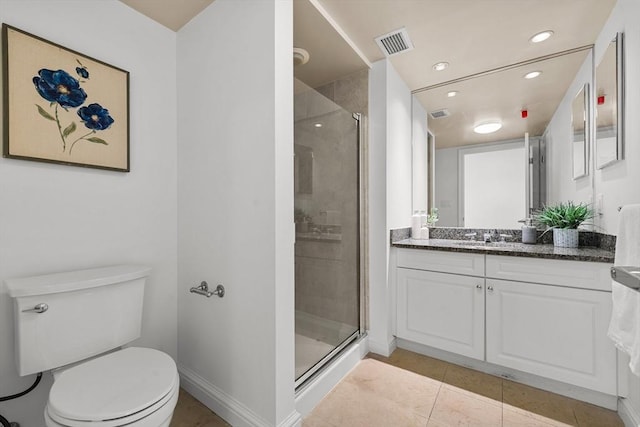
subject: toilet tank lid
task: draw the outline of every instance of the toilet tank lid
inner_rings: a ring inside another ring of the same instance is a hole
[[[104,267],[26,277],[5,279],[4,282],[7,288],[9,296],[13,298],[72,291],[97,287],[138,279],[150,275],[151,268],[147,266],[126,264]]]

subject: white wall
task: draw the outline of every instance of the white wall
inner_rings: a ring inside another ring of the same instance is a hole
[[[390,288],[389,271],[389,233],[390,229],[410,226],[411,213],[411,131],[412,127],[411,112],[411,94],[409,89],[399,76],[388,60],[382,60],[373,64],[370,71],[369,90],[370,121],[369,158],[369,221],[370,309],[369,342],[372,351],[387,356],[392,347],[392,321],[393,293]]]
[[[595,43],[595,64],[599,63],[616,31],[624,32],[626,86],[625,93],[626,97],[625,116],[625,142],[624,155],[625,159],[601,170],[594,170],[594,192],[596,199],[599,194],[603,195],[603,215],[599,220],[599,224],[603,231],[609,234],[617,234],[618,221],[619,217],[617,207],[640,202],[640,143],[640,121],[636,119],[640,114],[640,82],[638,78],[640,74],[640,29],[635,18],[640,15],[640,2],[636,0],[618,0],[617,4]]]
[[[279,0],[217,0],[178,32],[178,73],[179,173],[178,182],[179,358],[184,387],[234,425],[284,425],[296,420],[294,405],[294,312],[293,133],[292,2]],[[212,284],[223,283],[227,292],[224,298],[205,298],[188,293],[189,288],[203,280]]]
[[[590,203],[592,198],[593,190],[592,186],[593,180],[593,162],[590,157],[586,168],[590,171],[587,176],[573,180],[573,167],[572,144],[573,137],[571,127],[572,103],[575,97],[584,84],[592,82],[592,53],[589,53],[553,116],[547,128],[547,199],[546,204],[550,204],[568,201]]]
[[[640,143],[640,121],[636,119],[640,114],[640,60],[640,27],[637,23],[637,16],[640,16],[640,0],[619,0],[595,43],[594,52],[595,63],[598,64],[616,31],[624,32],[626,85],[625,94],[626,98],[625,113],[625,159],[601,170],[593,170],[594,178],[594,195],[603,194],[604,214],[598,221],[603,232],[610,234],[617,234],[619,216],[616,207],[628,204],[640,203]],[[635,414],[635,426],[640,424],[640,379],[627,370],[629,381],[628,388],[629,394],[626,403]],[[624,365],[619,368],[625,369]]]
[[[176,289],[177,271],[176,256],[176,179],[177,175],[176,144],[176,34],[144,17],[118,1],[81,2],[77,1],[36,1],[0,0],[0,17],[1,21],[129,71],[130,75],[130,125],[131,173],[125,173],[0,158],[0,279],[121,263],[144,263],[153,268],[146,287],[142,337],[134,344],[158,348],[175,357],[177,318]],[[21,391],[33,382],[33,377],[18,378],[14,362],[12,305],[3,286],[0,296],[0,396]],[[42,384],[27,396],[0,404],[0,413],[24,426],[35,427],[44,425],[43,412],[51,380],[47,374]]]

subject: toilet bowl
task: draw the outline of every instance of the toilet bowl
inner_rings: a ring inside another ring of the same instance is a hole
[[[14,300],[14,316],[17,371],[22,376],[52,369],[54,380],[44,412],[46,427],[168,427],[179,395],[179,378],[175,362],[169,355],[155,349],[136,347],[123,347],[140,336],[145,281],[150,272],[149,267],[134,265],[120,265],[100,268],[5,280],[9,295]]]
[[[179,389],[179,378],[174,361],[167,355],[156,350],[146,348],[130,347],[74,366],[54,373],[54,383],[50,391],[45,413],[45,422],[47,427],[117,427],[121,426],[152,427],[168,426],[178,397]]]

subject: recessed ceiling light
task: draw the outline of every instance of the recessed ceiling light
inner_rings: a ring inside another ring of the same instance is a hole
[[[319,128],[323,126],[323,124],[321,123],[316,123],[313,125],[317,128]]]
[[[487,122],[476,125],[473,129],[475,133],[482,134],[487,134],[495,132],[500,129],[503,125],[499,122],[497,121],[493,121],[491,122]]]
[[[552,30],[547,30],[536,34],[529,39],[533,43],[538,43],[546,40],[551,37],[554,33]]]
[[[433,65],[433,69],[437,71],[441,71],[447,68],[448,68],[449,64],[448,62],[439,62]]]
[[[532,79],[537,77],[541,75],[543,73],[540,71],[533,71],[524,75],[524,78],[527,79]]]
[[[450,97],[454,97],[460,92],[456,91],[451,91],[447,93],[447,96]]]

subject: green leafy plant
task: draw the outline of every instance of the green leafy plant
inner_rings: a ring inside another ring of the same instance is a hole
[[[428,216],[427,217],[426,222],[428,226],[435,226],[435,224],[439,219],[438,213],[438,209],[434,207],[432,207]]]
[[[544,225],[550,228],[569,229],[576,229],[585,221],[593,218],[593,211],[587,204],[581,203],[577,205],[570,201],[566,203],[560,203],[556,205],[546,206],[534,216],[537,223]]]

